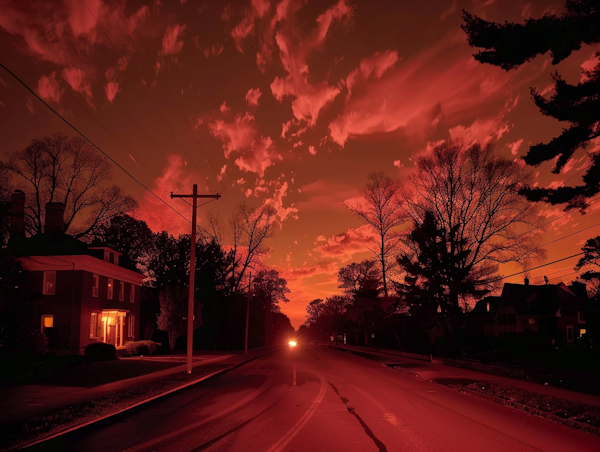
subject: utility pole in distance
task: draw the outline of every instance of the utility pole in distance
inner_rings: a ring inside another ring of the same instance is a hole
[[[189,293],[188,306],[188,318],[187,357],[187,373],[192,374],[193,329],[194,315],[194,300],[195,278],[195,256],[196,234],[197,212],[197,198],[209,198],[218,199],[221,197],[218,193],[214,195],[198,195],[197,190],[197,185],[193,184],[193,193],[190,195],[174,195],[171,191],[171,198],[192,198],[192,215],[191,238],[190,261]]]
[[[245,342],[245,355],[249,354],[248,353],[248,346],[249,324],[249,314],[250,306],[251,292],[251,288],[252,272],[250,272],[249,277],[249,284],[248,288],[247,305],[246,321]]]

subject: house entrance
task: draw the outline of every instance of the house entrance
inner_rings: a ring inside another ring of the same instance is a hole
[[[123,337],[124,323],[127,311],[123,310],[102,310],[102,341],[109,344],[115,345],[115,347],[123,347]]]

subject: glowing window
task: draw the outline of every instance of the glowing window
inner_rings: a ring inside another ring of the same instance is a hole
[[[586,334],[586,329],[580,329],[579,331],[579,335],[582,336],[585,334]]]
[[[535,320],[534,318],[530,318],[529,320],[528,318],[528,324],[535,324]]]
[[[98,337],[98,313],[91,313],[91,321],[90,334],[90,338],[94,338]]]
[[[55,288],[56,282],[56,271],[44,271],[43,276],[43,295],[54,295],[56,287]]]
[[[108,280],[107,293],[107,299],[112,300],[113,298],[113,285],[114,287],[113,279],[109,278]]]
[[[490,312],[490,304],[488,301],[486,307],[487,312]]]
[[[41,322],[41,332],[45,334],[49,328],[53,328],[53,315],[42,315]]]

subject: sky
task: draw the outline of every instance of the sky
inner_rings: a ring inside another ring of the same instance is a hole
[[[358,198],[369,173],[381,171],[404,183],[415,169],[415,160],[443,140],[491,141],[498,156],[519,160],[533,144],[548,141],[560,133],[563,125],[540,114],[530,98],[530,86],[551,96],[551,75],[556,69],[571,84],[581,79],[581,69],[594,66],[596,49],[584,47],[555,67],[545,54],[511,72],[475,61],[462,28],[461,9],[498,23],[563,12],[563,1],[435,0],[427,2],[344,0],[248,0],[230,1],[154,0],[128,1],[96,0],[16,1],[0,0],[0,60],[53,108],[136,179],[115,167],[114,180],[141,204],[137,215],[155,231],[164,230],[176,235],[189,232],[189,223],[143,188],[142,183],[189,220],[192,212],[183,201],[169,198],[170,192],[189,194],[196,183],[201,194],[221,193],[224,197],[199,209],[200,226],[209,210],[227,219],[241,200],[255,207],[270,203],[277,211],[277,227],[264,262],[288,280],[290,302],[281,307],[296,328],[304,322],[307,302],[338,293],[337,272],[341,267],[370,257],[371,231],[343,205]],[[0,157],[26,147],[33,138],[58,132],[78,135],[7,72],[0,68]],[[561,206],[539,206],[548,224],[544,233],[548,263],[576,253],[587,239],[599,234],[598,201],[583,215],[576,211],[564,216]],[[580,149],[559,175],[551,174],[552,161],[530,169],[540,187],[578,184],[590,158]],[[572,281],[575,258],[530,271],[531,284],[542,284],[546,274],[552,283]],[[508,275],[522,270],[517,265],[501,265],[500,274]],[[522,284],[523,274],[504,280]],[[600,150],[600,142],[591,145],[586,151]]]

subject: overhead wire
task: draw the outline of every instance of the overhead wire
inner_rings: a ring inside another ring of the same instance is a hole
[[[70,97],[78,103],[82,109],[86,111],[114,140],[126,150],[131,157],[133,157],[134,161],[145,169],[147,173],[151,175],[153,179],[155,179],[161,183],[165,189],[170,190],[166,185],[149,170],[141,161],[141,159],[136,159],[132,151],[126,146],[93,114],[86,108],[82,102],[67,89],[64,91],[66,91]],[[26,47],[22,45],[11,35],[14,42],[30,56],[31,60],[37,64],[41,68],[40,64]],[[188,201],[182,198],[177,198],[190,206],[192,205]],[[154,141],[150,140],[155,146],[158,149]],[[141,126],[137,120],[136,121],[142,131]],[[135,119],[131,112],[130,115]]]
[[[127,69],[127,71],[135,81],[142,91],[146,96],[168,128],[178,144],[188,157],[192,160],[192,158],[175,133],[173,129],[144,88],[137,78]],[[114,51],[121,59],[126,60],[108,34],[100,24],[97,18],[90,9],[84,0],[81,1],[98,26],[112,46]],[[208,179],[197,166],[198,171],[205,180],[206,183],[209,188],[214,191]]]
[[[96,149],[100,152],[126,174],[147,191],[188,222],[191,223],[185,216],[161,199],[156,193],[141,182],[114,159],[98,146],[94,143],[82,132],[72,124],[51,106],[43,99],[20,78],[13,72],[9,69],[0,61],[0,66],[20,83],[50,110]]]

